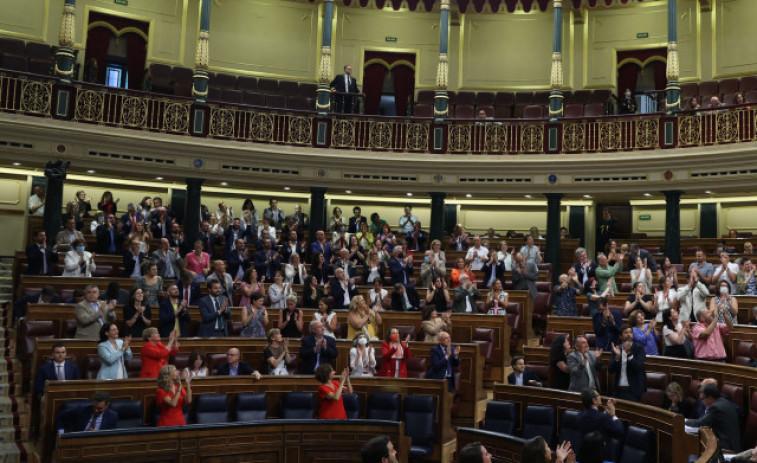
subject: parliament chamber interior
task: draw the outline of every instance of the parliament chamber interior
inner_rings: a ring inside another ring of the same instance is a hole
[[[752,460],[757,438],[757,264],[751,262],[757,231],[757,62],[756,1],[734,0],[2,0],[0,13],[0,461],[99,463],[116,459],[138,462],[441,462],[674,463]]]

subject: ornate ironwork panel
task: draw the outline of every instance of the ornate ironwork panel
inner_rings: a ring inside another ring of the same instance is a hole
[[[210,137],[225,137],[229,138],[233,137],[235,124],[233,110],[218,108],[211,108],[210,125]]]
[[[355,134],[356,132],[355,121],[351,120],[342,120],[334,119],[332,126],[332,134],[331,143],[332,147],[343,148],[355,148]]]
[[[563,150],[568,151],[583,151],[585,144],[585,128],[583,123],[570,123],[568,124],[564,124],[563,129]]]
[[[301,145],[310,145],[312,142],[312,118],[303,116],[293,116],[289,118],[288,131],[288,139],[289,143]]]
[[[21,111],[28,113],[49,115],[51,106],[52,96],[52,84],[48,82],[24,81],[22,89],[21,102]]]
[[[454,124],[449,126],[448,131],[448,150],[454,152],[471,152],[471,130],[472,126],[469,124]]]
[[[104,94],[98,91],[85,89],[81,89],[77,92],[76,99],[75,119],[77,119],[89,122],[102,122],[102,118],[104,109],[103,105],[104,99]]]
[[[121,116],[120,121],[121,125],[146,129],[147,111],[147,106],[148,100],[144,98],[134,97],[124,97],[121,103]]]

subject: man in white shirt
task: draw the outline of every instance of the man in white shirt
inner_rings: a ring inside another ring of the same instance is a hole
[[[30,215],[39,216],[44,216],[45,196],[45,191],[43,187],[37,184],[33,189],[34,193],[33,195],[29,197],[27,207],[28,205],[28,211]]]
[[[611,343],[612,354],[612,359],[607,370],[615,374],[613,388],[613,396],[621,399],[639,402],[646,391],[646,374],[644,368],[646,356],[644,347],[638,344],[633,342],[633,328],[628,326],[623,329],[621,336],[621,346],[616,346]]]
[[[376,278],[373,282],[373,288],[369,292],[369,305],[372,309],[377,310],[383,310],[383,300],[387,297],[388,293],[387,289],[383,289],[383,285],[382,278]]]
[[[415,224],[419,221],[417,217],[412,214],[412,206],[408,205],[404,209],[404,214],[399,220],[399,228],[401,229],[403,236],[413,232]]]
[[[476,271],[480,271],[488,260],[489,254],[489,250],[481,245],[481,238],[477,234],[473,239],[473,246],[468,249],[465,259],[466,264],[470,264],[472,270]]]

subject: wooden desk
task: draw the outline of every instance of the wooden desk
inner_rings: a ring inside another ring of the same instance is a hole
[[[493,456],[492,460],[501,463],[522,463],[522,452],[525,441],[521,437],[498,433],[475,428],[459,427],[457,430],[457,455],[467,445],[477,442],[484,446],[488,452]]]

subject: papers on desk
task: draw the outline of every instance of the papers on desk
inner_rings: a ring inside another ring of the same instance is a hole
[[[687,434],[698,435],[699,431],[698,432],[698,427],[696,427],[685,425],[685,431]]]
[[[728,462],[734,459],[738,454],[734,453],[729,453],[731,454],[725,454],[723,455],[724,461]]]

